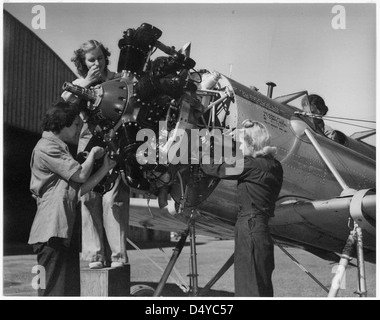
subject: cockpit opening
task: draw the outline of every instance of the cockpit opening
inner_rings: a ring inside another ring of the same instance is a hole
[[[326,105],[324,101],[319,95],[313,94],[309,95],[307,91],[301,91],[301,92],[279,97],[275,99],[277,101],[292,107],[299,109],[298,115],[302,117],[316,132],[325,136],[338,143],[343,144],[345,143],[345,136],[342,132],[335,130],[329,126],[326,125],[323,119],[323,115],[324,117],[328,111],[328,107]]]
[[[299,92],[275,98],[276,101],[294,108],[297,115],[318,133],[327,137],[336,142],[371,158],[374,158],[376,152],[375,145],[376,131],[375,129],[354,134],[350,137],[338,130],[332,129],[331,127],[324,125],[323,117],[325,113],[327,113],[328,109],[324,103],[323,98],[321,102],[318,95],[309,95],[307,91]],[[322,112],[317,109],[318,103],[323,105],[320,108]],[[326,108],[322,108],[324,104]]]

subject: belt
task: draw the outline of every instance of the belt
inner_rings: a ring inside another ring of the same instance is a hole
[[[262,212],[257,210],[258,211],[253,211],[249,212],[245,211],[241,212],[238,213],[238,218],[244,218],[248,217],[249,218],[253,218],[260,219],[268,221],[270,217],[270,216]]]

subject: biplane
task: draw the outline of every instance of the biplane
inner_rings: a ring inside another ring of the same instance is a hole
[[[196,161],[190,161],[190,154],[199,149],[199,136],[191,136],[192,130],[232,130],[238,128],[245,119],[252,119],[264,123],[270,131],[273,145],[278,148],[277,157],[284,168],[284,180],[281,192],[276,204],[275,216],[270,222],[271,233],[277,244],[297,245],[313,253],[326,252],[339,253],[341,271],[336,274],[328,296],[337,296],[343,271],[356,251],[360,278],[359,295],[366,296],[364,261],[375,262],[376,240],[376,148],[363,141],[363,137],[374,133],[360,134],[350,137],[337,130],[338,140],[332,140],[317,130],[308,102],[308,92],[304,91],[273,98],[274,83],[269,82],[266,96],[254,88],[249,88],[222,74],[204,69],[195,70],[195,61],[189,56],[190,44],[179,50],[159,42],[162,31],[144,22],[138,29],[127,29],[119,42],[120,53],[118,67],[120,77],[88,89],[65,83],[63,89],[71,92],[86,101],[84,108],[94,126],[93,134],[95,142],[107,147],[110,155],[118,162],[113,173],[121,173],[126,184],[136,192],[146,194],[146,198],[131,198],[130,203],[130,225],[178,233],[181,237],[157,288],[150,293],[158,297],[189,235],[192,253],[196,250],[195,233],[226,239],[233,239],[238,208],[236,198],[236,183],[207,176]],[[192,254],[190,282],[192,295],[199,295],[195,254]],[[99,185],[100,192],[107,192],[111,186],[114,174],[110,174]],[[232,256],[210,283],[209,288],[233,262]],[[141,162],[141,156],[148,153],[153,161]],[[152,59],[157,49],[166,54]],[[174,161],[164,161],[170,152]]]

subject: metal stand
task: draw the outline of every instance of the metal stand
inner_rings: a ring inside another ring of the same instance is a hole
[[[189,217],[188,227],[182,235],[174,250],[171,258],[155,291],[153,296],[158,296],[160,295],[173,268],[185,244],[187,238],[190,233],[190,241],[191,257],[190,255],[191,263],[191,273],[188,275],[190,279],[190,290],[192,295],[196,295],[198,291],[198,279],[197,266],[196,253],[195,230],[195,221],[196,217],[192,214],[190,218]]]
[[[234,261],[234,255],[231,256],[225,264],[209,283],[205,287],[201,292],[199,292],[198,281],[198,273],[197,268],[195,226],[196,215],[192,214],[189,220],[188,227],[182,235],[176,246],[174,250],[171,258],[165,270],[153,295],[154,297],[160,296],[168,278],[170,274],[173,269],[176,262],[186,242],[187,237],[190,235],[190,248],[191,252],[190,257],[190,272],[188,275],[190,282],[190,296],[199,296],[205,294],[228,269],[232,265]]]
[[[361,297],[366,297],[367,295],[366,279],[365,274],[364,259],[363,248],[362,235],[362,231],[360,227],[354,222],[354,228],[351,232],[347,240],[335,275],[332,281],[331,287],[329,292],[328,297],[336,297],[338,293],[344,278],[345,272],[348,264],[351,259],[353,251],[356,245],[357,252],[358,270],[358,291],[354,292]]]
[[[366,277],[365,272],[364,258],[363,247],[363,242],[362,229],[358,226],[355,223],[356,237],[357,253],[358,275],[358,291],[354,293],[356,293],[361,297],[366,297],[367,295]]]
[[[191,295],[196,296],[198,292],[198,278],[197,267],[196,250],[195,229],[195,224],[193,219],[191,219],[189,228],[190,230],[190,247],[191,253],[190,257],[191,265],[191,273],[188,275],[190,280],[190,291]]]
[[[181,238],[178,242],[174,250],[171,258],[164,272],[156,289],[153,295],[155,297],[160,296],[168,278],[170,274],[173,269],[176,262],[185,244],[188,235],[191,229],[187,228],[183,234],[182,233]]]

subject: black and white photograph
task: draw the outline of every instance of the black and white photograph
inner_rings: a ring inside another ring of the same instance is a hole
[[[141,316],[187,317],[193,315],[238,315],[237,300],[372,300],[377,298],[376,251],[376,136],[378,3],[369,1],[345,2],[162,2],[158,1],[72,2],[32,2],[4,1],[3,5],[2,78],[2,203],[1,300],[11,300],[63,298],[73,300],[144,300]],[[183,300],[189,304],[165,306],[165,300]]]

